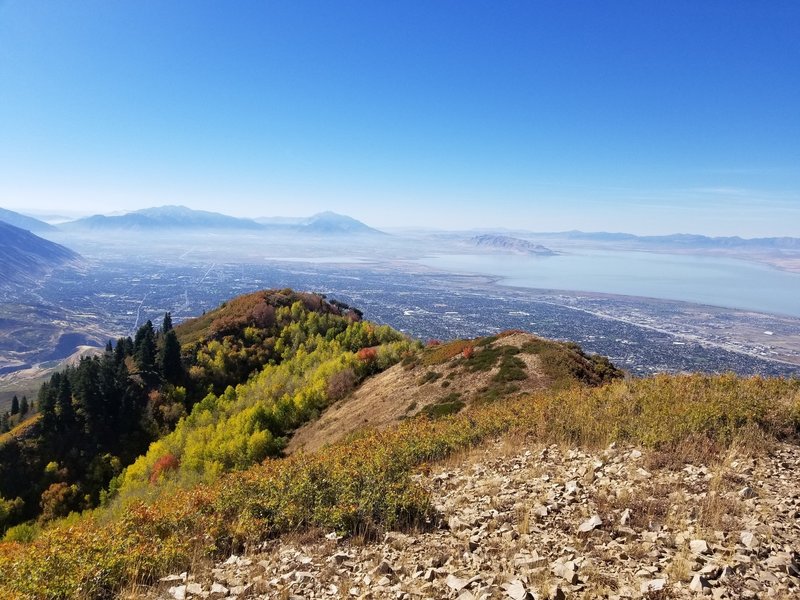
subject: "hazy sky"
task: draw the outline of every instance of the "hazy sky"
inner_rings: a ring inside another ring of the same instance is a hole
[[[441,227],[503,226],[545,230],[573,229],[800,236],[800,1],[782,1],[473,1],[331,2],[70,1],[0,0],[0,206],[27,212],[96,213],[175,203],[242,216],[305,215],[328,209],[350,214],[375,226],[418,225]]]

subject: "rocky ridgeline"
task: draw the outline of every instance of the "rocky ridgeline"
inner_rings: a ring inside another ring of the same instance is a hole
[[[799,598],[800,592],[800,447],[777,444],[769,454],[754,458],[731,453],[714,465],[684,464],[656,452],[612,447],[600,453],[561,449],[555,446],[510,452],[508,440],[461,457],[458,467],[441,467],[420,480],[429,488],[441,520],[426,532],[388,532],[379,543],[339,539],[334,533],[316,538],[272,541],[248,556],[233,556],[211,569],[171,576],[146,593],[149,598],[180,599],[189,598],[396,598],[521,599],[530,598],[679,598],[706,595],[713,598]]]

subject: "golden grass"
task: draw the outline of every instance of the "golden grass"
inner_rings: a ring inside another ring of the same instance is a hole
[[[41,413],[37,413],[26,420],[18,424],[9,431],[0,435],[0,446],[15,437],[18,437],[26,432],[31,427],[41,419]]]

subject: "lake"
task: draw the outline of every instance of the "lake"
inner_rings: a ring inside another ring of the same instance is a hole
[[[535,257],[511,255],[440,255],[422,258],[415,262],[443,271],[480,274],[499,277],[501,284],[529,288],[569,290],[649,297],[682,301],[800,317],[800,274],[782,271],[768,266],[735,259],[625,251],[607,251],[583,250],[551,257]]]

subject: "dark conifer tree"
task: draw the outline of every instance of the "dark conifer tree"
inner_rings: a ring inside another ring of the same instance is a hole
[[[175,330],[169,329],[165,335],[159,356],[159,365],[163,379],[171,384],[177,384],[181,382],[183,378],[183,367],[181,361],[181,349]]]
[[[45,431],[53,431],[55,428],[55,391],[60,383],[61,373],[55,373],[48,382],[43,383],[40,387],[38,394],[38,403],[39,410],[42,416],[42,426]]]
[[[69,379],[66,375],[62,375],[56,394],[55,405],[55,411],[58,418],[58,427],[63,430],[71,428],[74,424],[75,420],[75,415],[72,400],[72,388]]]
[[[30,408],[29,403],[27,398],[24,394],[20,403],[20,414],[24,417],[29,412]]]
[[[129,336],[125,338],[119,338],[114,348],[114,356],[116,364],[120,364],[128,356],[133,355],[133,342]]]
[[[15,394],[12,399],[11,409],[10,413],[12,416],[18,414],[20,411],[20,406],[18,398]]]
[[[140,372],[145,380],[151,379],[155,372],[156,351],[155,332],[151,321],[149,319],[137,332],[134,342],[134,356]]]
[[[166,334],[173,329],[172,321],[170,312],[166,312],[164,318],[162,326],[162,334]]]
[[[84,358],[72,374],[72,384],[73,402],[78,416],[83,424],[85,434],[91,435],[105,419],[104,405],[99,376],[100,367],[99,358]]]

